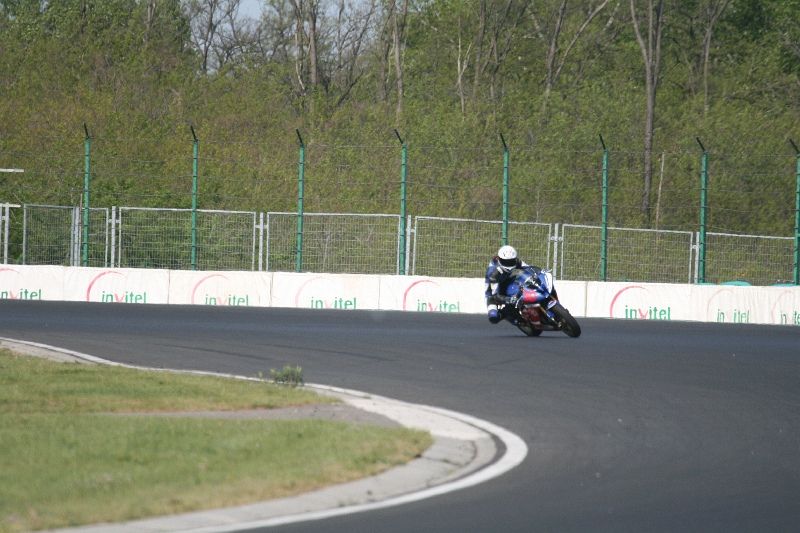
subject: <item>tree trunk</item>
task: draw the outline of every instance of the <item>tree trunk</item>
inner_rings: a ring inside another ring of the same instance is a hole
[[[402,118],[404,90],[403,67],[403,51],[405,39],[405,31],[406,19],[408,11],[408,0],[403,0],[402,13],[395,6],[394,13],[393,31],[394,53],[396,76],[397,103],[396,112],[396,118],[398,127]]]
[[[558,51],[558,42],[566,11],[567,0],[562,0],[558,13],[552,35],[551,36],[546,57],[545,84],[540,112],[542,118],[545,116],[547,105],[554,81],[554,68]]]
[[[710,55],[711,45],[714,26],[731,0],[721,0],[718,2],[713,2],[709,7],[709,13],[708,24],[705,31],[703,42],[703,91],[704,95],[703,104],[704,117],[708,114],[710,108],[709,91]]]
[[[463,80],[464,73],[468,66],[471,43],[467,48],[466,52],[463,51],[462,42],[462,31],[461,18],[459,15],[458,24],[458,51],[456,67],[457,67],[456,78],[456,88],[459,96],[462,119],[465,115],[465,96]]]
[[[487,11],[486,0],[480,0],[479,3],[478,28],[475,43],[476,43],[475,50],[476,63],[473,75],[473,98],[476,98],[479,93],[479,88],[482,71],[480,63],[483,53],[486,30],[486,21]]]
[[[656,93],[652,77],[652,67],[646,69],[647,73],[646,88],[646,102],[645,121],[644,144],[644,156],[643,161],[644,169],[642,201],[641,210],[645,218],[645,223],[649,225],[650,215],[650,195],[652,180],[652,154],[654,135],[655,101]]]
[[[316,88],[319,84],[319,78],[318,55],[317,50],[318,38],[317,33],[318,3],[310,0],[308,8],[308,43],[309,65],[309,76],[311,87]]]
[[[304,8],[303,0],[291,0],[293,10],[295,27],[294,35],[295,49],[295,76],[298,86],[298,93],[302,96],[306,94],[305,53]]]
[[[156,8],[156,0],[148,0],[146,7],[145,18],[146,16],[145,25],[145,29],[143,37],[143,42],[145,46],[149,43],[151,33],[152,33],[154,24]]]
[[[653,147],[656,100],[660,69],[661,41],[663,26],[663,0],[657,0],[657,4],[653,6],[653,0],[648,0],[647,17],[648,23],[646,39],[642,36],[636,12],[635,0],[630,0],[631,18],[636,38],[642,53],[645,70],[645,84],[646,98],[644,144],[644,173],[641,211],[647,225],[650,223],[650,192],[652,181],[652,151]]]

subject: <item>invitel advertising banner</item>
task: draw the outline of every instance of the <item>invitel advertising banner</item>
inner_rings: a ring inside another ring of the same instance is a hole
[[[484,279],[441,278],[410,276],[381,276],[380,285],[380,308],[384,310],[396,310],[426,312],[470,313],[486,313],[484,294]]]
[[[48,300],[59,301],[64,299],[64,267],[58,266],[44,266],[0,265],[0,299],[21,300]]]
[[[733,323],[746,323],[788,325],[800,326],[800,287],[764,287],[716,286],[697,285],[692,287],[692,295],[698,314],[697,320],[708,322]]]
[[[770,318],[772,324],[800,326],[800,287],[769,287],[765,289],[768,295]]]
[[[361,309],[378,309],[379,299],[379,275],[338,274],[284,273],[277,272],[273,274],[271,297],[273,307],[352,310]]]
[[[169,303],[176,304],[226,306],[246,306],[269,307],[271,299],[271,289],[272,273],[258,272],[204,271],[170,271]]]
[[[123,269],[115,269],[84,267],[66,268],[64,276],[64,299],[70,301],[80,301],[114,303],[169,304],[169,270]]]
[[[692,309],[689,285],[681,285],[638,283],[588,282],[586,294],[586,316],[595,317],[640,320],[697,320]]]

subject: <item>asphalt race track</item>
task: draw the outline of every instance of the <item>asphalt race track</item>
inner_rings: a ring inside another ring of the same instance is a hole
[[[800,328],[790,327],[580,319],[584,334],[576,340],[551,331],[529,339],[505,322],[493,327],[483,316],[410,313],[3,301],[0,305],[0,336],[50,344],[130,364],[256,375],[287,364],[303,366],[306,381],[350,388],[467,413],[500,425],[524,438],[530,451],[522,465],[489,483],[409,505],[277,528],[279,532],[324,532],[737,531],[800,531]]]

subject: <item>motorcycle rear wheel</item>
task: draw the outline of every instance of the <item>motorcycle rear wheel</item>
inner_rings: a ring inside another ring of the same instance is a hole
[[[557,303],[550,309],[556,317],[559,323],[561,329],[567,336],[575,338],[579,337],[581,334],[581,329],[575,318],[561,304]]]

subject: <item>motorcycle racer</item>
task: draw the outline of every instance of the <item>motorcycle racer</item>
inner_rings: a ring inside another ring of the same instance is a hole
[[[519,258],[517,251],[513,246],[503,245],[490,261],[485,276],[485,294],[488,319],[493,325],[499,322],[505,317],[502,309],[497,306],[510,303],[508,298],[504,296],[505,288],[514,278],[511,272],[515,269],[530,266]],[[532,268],[540,270],[537,266]]]

